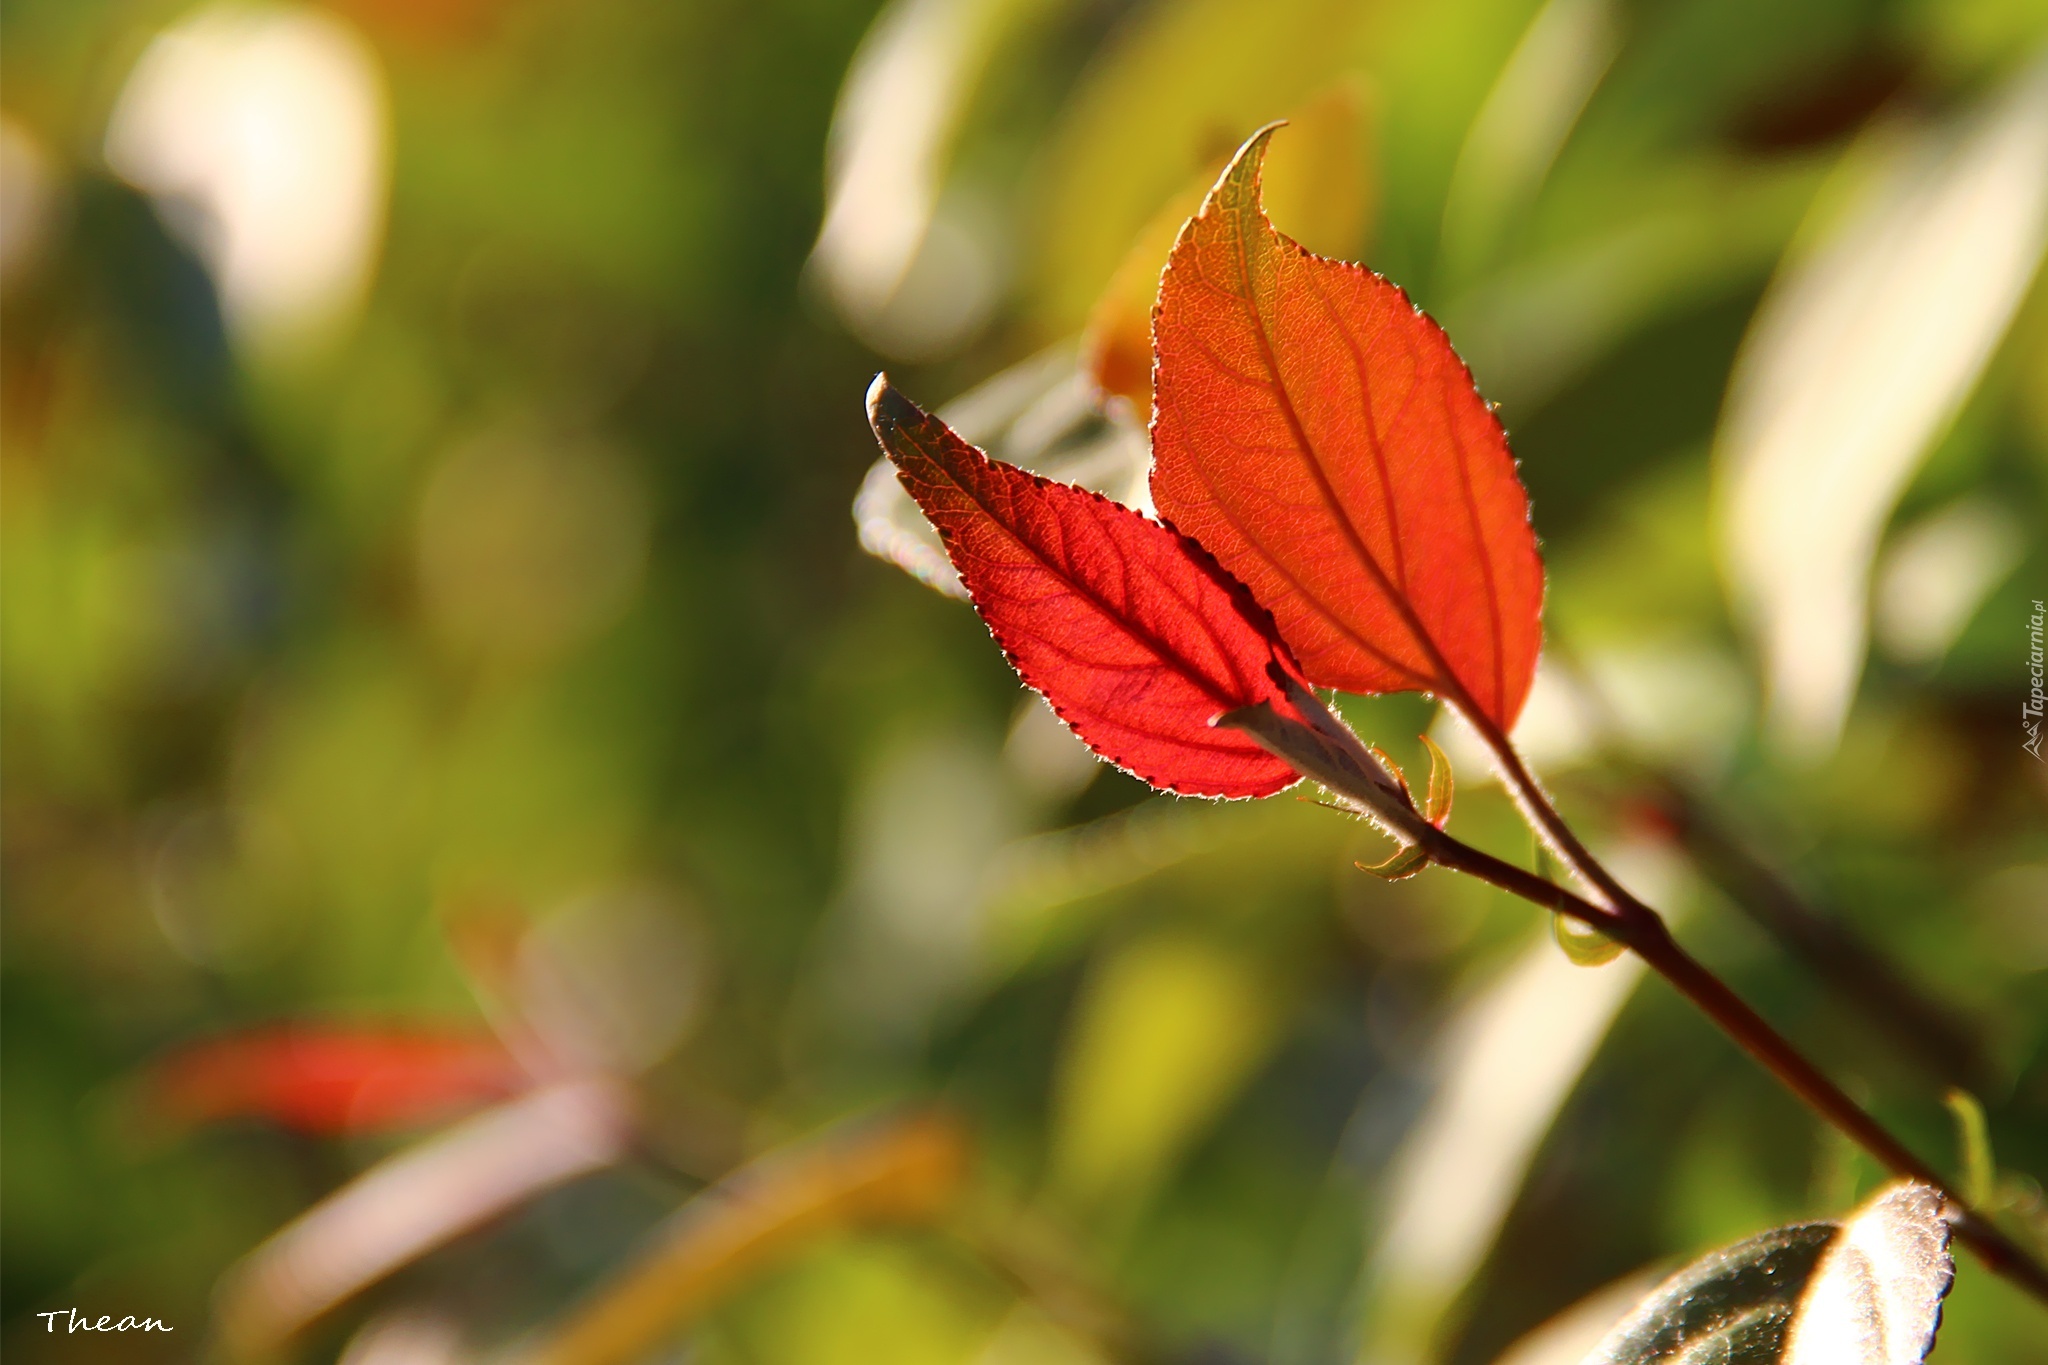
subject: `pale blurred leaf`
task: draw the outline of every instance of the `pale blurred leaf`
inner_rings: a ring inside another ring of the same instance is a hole
[[[1234,149],[1250,132],[1295,108],[1348,67],[1370,8],[1333,0],[1274,0],[1249,10],[1236,0],[1172,0],[1145,8],[1106,48],[1087,72],[1048,150],[1040,212],[1038,277],[1030,293],[1031,313],[1048,332],[1057,336],[1078,329],[1136,238],[1173,195]]]
[[[1010,368],[941,408],[937,414],[961,436],[993,456],[1045,476],[1098,491],[1119,502],[1149,513],[1149,444],[1141,427],[1127,414],[1105,413],[1096,399],[1091,381],[1079,369],[1072,344],[1067,342]],[[933,528],[903,490],[888,459],[879,457],[864,479],[852,509],[863,547],[941,592],[965,600],[966,594]]]
[[[1488,397],[1514,414],[1534,410],[1647,325],[1727,296],[1768,271],[1812,199],[1818,173],[1810,162],[1736,168],[1716,161],[1655,167],[1632,180],[1632,192],[1582,231],[1510,258],[1444,304],[1440,316]]]
[[[978,979],[986,949],[985,887],[991,862],[1017,832],[1022,813],[987,738],[935,727],[883,752],[848,794],[845,876],[818,946],[816,985],[832,1029],[843,1039],[901,1043],[918,1038],[941,1007],[958,999]]]
[[[329,340],[362,304],[382,241],[389,174],[389,112],[379,56],[354,26],[330,10],[307,7],[214,5],[202,7],[157,37],[136,63],[108,120],[104,155],[113,172],[153,197],[167,228],[188,240],[215,279],[224,313],[238,342],[256,352],[294,352]]]
[[[1792,752],[1812,758],[1834,748],[1866,650],[1868,580],[1879,533],[1915,469],[1975,385],[2011,319],[2048,244],[2048,63],[2037,62],[1947,128],[1879,131],[1851,167],[1862,177],[1824,203],[1754,317],[1734,374],[1717,443],[1722,552],[1732,592],[1763,647],[1773,731]]]
[[[473,1355],[464,1342],[461,1325],[453,1319],[414,1307],[402,1307],[378,1313],[356,1330],[342,1350],[336,1365],[469,1365]]]
[[[1062,9],[1061,0],[895,0],[877,17],[847,73],[831,128],[826,212],[811,264],[841,315],[866,342],[893,356],[915,357],[942,352],[974,329],[997,299],[1000,284],[985,225],[961,221],[942,197],[954,140],[987,67],[1024,27]]]
[[[1331,824],[1298,820],[1291,803],[1206,803],[1153,799],[1089,822],[1017,840],[1002,849],[988,870],[991,955],[1004,971],[1068,951],[1093,930],[1114,892],[1206,856],[1235,861],[1251,858],[1255,850],[1277,861],[1325,857]]]
[[[1031,797],[1048,804],[1070,799],[1088,786],[1101,770],[1095,754],[1062,722],[1040,695],[1030,694],[1021,700],[1013,716],[1002,754],[1005,770]]]
[[[1528,206],[1586,103],[1615,57],[1620,42],[1612,0],[1548,0],[1528,27],[1473,122],[1455,166],[1444,209],[1443,246],[1446,271],[1466,275],[1492,255],[1515,217]]]
[[[1633,957],[1589,971],[1572,965],[1547,940],[1530,943],[1508,969],[1467,1002],[1447,1029],[1437,1067],[1437,1091],[1403,1143],[1389,1174],[1387,1211],[1369,1267],[1364,1359],[1407,1360],[1425,1357],[1443,1319],[1492,1246],[1540,1142],[1641,974],[1641,962]]]
[[[1941,1194],[1930,1187],[1900,1180],[1879,1191],[1844,1223],[1814,1222],[1778,1228],[1702,1257],[1677,1272],[1626,1317],[1588,1357],[1584,1365],[1918,1365],[1930,1349],[1954,1271]]]
[[[547,1190],[619,1160],[629,1137],[628,1101],[613,1083],[593,1079],[553,1085],[483,1113],[379,1163],[280,1229],[222,1278],[217,1307],[223,1339],[234,1354],[265,1357],[322,1315],[395,1271]]]
[[[609,887],[581,896],[556,909],[525,937],[518,966],[526,1021],[556,1060],[578,1070],[628,1075],[647,1069],[673,1050],[695,1024],[707,991],[708,953],[704,932],[689,908],[669,888],[648,883]]]
[[[1781,1360],[1786,1333],[1801,1293],[1837,1232],[1836,1223],[1818,1222],[1777,1228],[1699,1259],[1672,1276],[1615,1328],[1585,1360],[1586,1365],[1774,1365]]]
[[[1985,495],[1969,495],[1913,522],[1886,549],[1877,568],[1873,608],[1877,639],[1891,657],[1909,664],[1931,664],[1946,655],[1991,593],[2018,567],[2025,555],[2026,538],[2019,518],[2009,509]]]
[[[1052,1181],[1061,1192],[1083,1202],[1139,1195],[1151,1186],[1233,1095],[1275,1040],[1281,1009],[1272,987],[1243,955],[1187,933],[1167,932],[1118,947],[1099,963],[1072,1021],[1058,1079],[1053,1138]]]

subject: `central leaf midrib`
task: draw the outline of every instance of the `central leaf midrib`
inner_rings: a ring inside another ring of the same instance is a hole
[[[1428,631],[1414,613],[1404,594],[1393,592],[1385,571],[1368,547],[1335,491],[1294,405],[1258,297],[1249,257],[1249,233],[1240,224],[1236,235],[1236,256],[1260,352],[1272,379],[1275,398],[1322,501],[1339,524],[1352,547],[1377,580],[1383,595],[1396,609],[1441,676],[1435,683],[1441,691],[1458,693],[1458,698],[1469,702],[1463,686]],[[1372,648],[1345,619],[1317,598],[1321,612],[1361,646]],[[1251,211],[1258,219],[1254,227],[1274,232],[1263,219],[1263,210],[1253,204]]]
[[[1129,622],[1102,597],[1053,563],[1007,524],[981,495],[959,479],[941,458],[926,452],[926,458],[1000,530],[1042,568],[1091,604],[1104,616],[1117,623],[1150,650],[1164,667],[1193,683],[1211,702],[1226,710],[1241,703],[1239,699],[1221,695],[1211,683],[1152,632]],[[975,457],[993,464],[987,457],[975,451]]]

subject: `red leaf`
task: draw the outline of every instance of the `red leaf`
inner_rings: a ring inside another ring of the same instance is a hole
[[[1157,787],[1192,795],[1246,797],[1269,795],[1296,782],[1296,772],[1239,732],[1211,725],[1224,712],[1264,700],[1292,713],[1266,669],[1282,657],[1268,620],[1201,549],[1171,529],[1089,491],[1049,481],[984,455],[878,378],[867,396],[871,425],[906,489],[937,529],[977,608],[1018,672],[1095,751]]]
[[[486,1037],[280,1025],[219,1037],[185,1047],[157,1065],[151,1078],[156,1099],[171,1118],[190,1123],[238,1117],[259,1117],[300,1132],[330,1134],[400,1129],[447,1117],[526,1088],[531,1079],[499,1043]]]
[[[1209,549],[1271,612],[1307,679],[1355,692],[1430,691],[1509,730],[1528,693],[1540,645],[1543,575],[1523,490],[1503,430],[1439,327],[1389,282],[1362,267],[1318,257],[1274,230],[1260,206],[1259,178],[1270,127],[1242,147],[1177,241],[1164,274],[1155,318],[1154,497],[1161,514]]]

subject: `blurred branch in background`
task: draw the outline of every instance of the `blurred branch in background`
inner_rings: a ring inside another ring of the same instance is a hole
[[[517,1356],[528,1365],[626,1365],[673,1335],[748,1279],[764,1273],[827,1233],[863,1226],[926,1223],[942,1215],[958,1197],[972,1157],[965,1133],[952,1118],[926,1114],[870,1122],[864,1131],[839,1131],[758,1160],[698,1195],[668,1220],[636,1258],[560,1323],[545,1328]]]
[[[1713,813],[1705,798],[1668,773],[1643,772],[1647,797],[1706,877],[1877,1031],[1935,1080],[1979,1094],[1992,1093],[2000,1084],[1980,1037],[1965,1016],[1951,1005],[1934,999],[1903,969],[1841,921],[1795,890],[1783,875],[1749,850]]]
[[[1820,908],[1732,832],[1705,795],[1680,772],[1655,762],[1632,744],[1599,680],[1555,634],[1549,642],[1549,664],[1576,694],[1605,759],[1632,784],[1626,799],[1645,802],[1659,827],[1685,849],[1706,878],[1861,1017],[1935,1081],[1985,1095],[1999,1083],[1981,1037],[1959,1011],[1934,999],[1906,972],[1839,918]]]

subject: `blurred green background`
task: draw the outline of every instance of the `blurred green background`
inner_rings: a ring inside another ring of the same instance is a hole
[[[1707,959],[1943,1170],[1960,1162],[1946,1085],[1983,1101],[2013,1230],[2035,1237],[2048,1158],[2048,768],[2022,751],[2030,614],[2048,589],[2048,15],[2035,0],[891,0],[601,0],[337,0],[326,8],[5,0],[4,22],[4,444],[4,1346],[20,1360],[195,1358],[218,1351],[255,1300],[214,1290],[227,1268],[307,1209],[432,1132],[299,1134],[258,1118],[174,1126],[142,1079],[169,1048],[276,1021],[531,1036],[628,1086],[638,1113],[626,1149],[404,1264],[303,1331],[289,1352],[380,1365],[477,1360],[606,1291],[659,1222],[735,1164],[817,1133],[935,1103],[972,1134],[962,1193],[939,1218],[805,1235],[640,1354],[689,1362],[1489,1361],[1588,1294],[1779,1221],[1841,1213],[1880,1179],[1657,981],[1569,963],[1535,910],[1438,871],[1392,886],[1358,874],[1377,837],[1314,804],[1176,802],[1094,763],[1017,684],[971,612],[862,550],[848,509],[875,454],[859,398],[878,367],[930,405],[982,386],[978,435],[1023,458],[1080,424],[1136,441],[1128,408],[1098,414],[1073,370],[1075,336],[1146,225],[1260,123],[1298,114],[1296,185],[1276,223],[1396,280],[1447,326],[1514,438],[1550,569],[1550,660],[1518,737],[1573,819]],[[1873,1009],[1743,911],[1745,873],[1674,814],[1673,782],[1806,902],[1956,1022],[1932,1047],[1887,985]],[[2048,1314],[1963,1257],[1937,1361],[2048,1361]],[[1519,862],[1534,855],[1509,803],[1464,756],[1454,830]],[[1364,735],[1409,761],[1433,708],[1417,697],[1347,701]],[[174,1334],[63,1337],[32,1314],[64,1308],[161,1317]],[[1611,1292],[1579,1315],[1579,1351],[1625,1301]]]

